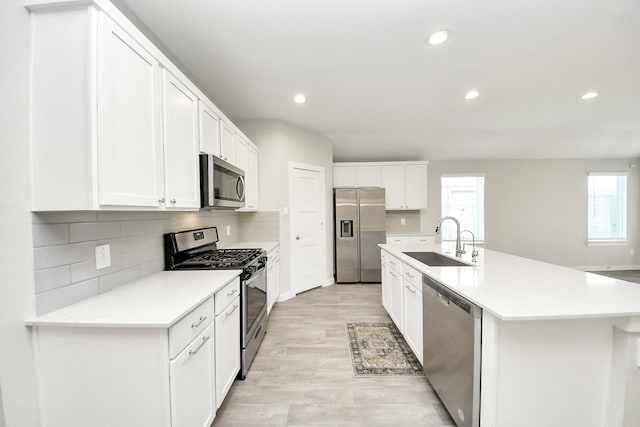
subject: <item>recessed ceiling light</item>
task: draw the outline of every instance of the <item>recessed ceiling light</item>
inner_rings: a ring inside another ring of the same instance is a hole
[[[436,31],[429,36],[428,43],[431,45],[438,45],[444,42],[448,39],[448,34],[449,34],[448,30],[444,29],[441,29]]]
[[[301,94],[297,94],[296,96],[295,94],[294,101],[297,103],[301,104],[306,102],[306,98],[305,95]]]
[[[581,99],[585,100],[594,98],[598,96],[599,94],[599,92],[593,91],[589,91],[591,92],[587,92],[583,95],[582,95]]]
[[[477,98],[479,96],[479,92],[475,90],[470,90],[464,95],[465,99],[469,100]]]

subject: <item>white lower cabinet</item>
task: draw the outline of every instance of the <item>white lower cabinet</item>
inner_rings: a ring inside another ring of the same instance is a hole
[[[387,277],[389,292],[389,299],[388,304],[389,308],[388,313],[400,331],[404,333],[403,320],[403,298],[402,275],[401,271],[402,266],[400,262],[393,257],[389,256],[387,266]]]
[[[280,252],[279,246],[268,252],[267,277],[267,314],[269,314],[279,295],[280,271]]]
[[[216,313],[215,322],[215,380],[216,388],[215,397],[216,407],[219,408],[235,379],[240,369],[240,298],[236,297],[225,307]]]
[[[216,409],[213,404],[215,397],[214,382],[214,325],[210,324],[201,334],[170,363],[171,409],[172,427],[209,427],[214,419]]]
[[[422,274],[410,266],[403,263],[393,256],[383,251],[381,257],[383,271],[382,288],[382,302],[390,317],[395,324],[418,359],[422,364],[423,358],[423,345],[422,292]]]
[[[404,304],[404,333],[405,339],[422,365],[423,359],[423,335],[422,300],[422,293],[421,288],[417,287],[405,279],[403,288]]]
[[[240,369],[240,280],[236,277],[193,309],[181,315],[177,321],[169,326],[156,326],[147,323],[137,324],[138,314],[122,314],[122,318],[130,319],[121,325],[92,320],[89,324],[71,322],[62,326],[44,323],[33,325],[34,343],[38,373],[43,425],[51,427],[87,426],[98,427],[125,426],[182,427],[209,427]],[[113,306],[112,298],[102,297],[109,307]],[[123,302],[117,305],[127,307]]]

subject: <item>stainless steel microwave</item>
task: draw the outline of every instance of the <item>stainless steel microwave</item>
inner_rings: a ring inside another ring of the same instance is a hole
[[[211,209],[235,209],[245,207],[245,190],[244,171],[214,155],[200,154],[200,173],[201,195],[201,207]]]

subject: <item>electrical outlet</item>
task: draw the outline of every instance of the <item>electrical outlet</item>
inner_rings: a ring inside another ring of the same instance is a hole
[[[406,220],[405,218],[401,218],[400,220],[400,224],[402,225],[406,225]]]
[[[230,236],[231,232],[231,227],[232,226],[228,225],[226,227],[226,235],[229,236]]]
[[[102,269],[111,266],[110,245],[106,244],[104,245],[100,245],[95,248],[96,264],[96,269]]]

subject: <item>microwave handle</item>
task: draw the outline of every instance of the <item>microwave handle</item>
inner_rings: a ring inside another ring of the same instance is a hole
[[[243,200],[245,195],[245,182],[244,177],[240,176],[239,175],[236,185],[236,190],[239,200]]]

